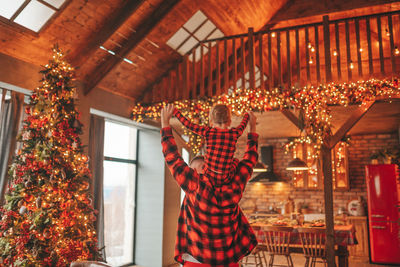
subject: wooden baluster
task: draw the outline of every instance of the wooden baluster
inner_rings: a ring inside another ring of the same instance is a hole
[[[269,90],[272,90],[274,86],[273,76],[272,69],[272,45],[271,34],[273,33],[269,33],[268,36],[268,66],[269,72],[268,70],[269,76],[268,78],[269,82]]]
[[[390,50],[391,60],[392,70],[392,74],[393,76],[396,72],[396,68],[394,52],[395,48],[394,47],[393,27],[392,14],[388,15],[388,28],[390,36],[389,35],[390,41]]]
[[[238,81],[237,74],[237,58],[236,43],[236,39],[234,38],[232,39],[232,43],[233,61],[233,89],[236,90],[237,88],[237,79]]]
[[[173,70],[170,70],[169,75],[167,77],[167,82],[168,98],[169,102],[173,102],[171,101],[175,100],[175,94],[174,94],[175,92],[173,88]]]
[[[299,31],[297,27],[295,31],[296,47],[296,56],[297,74],[297,82],[300,87],[301,84],[301,71],[300,58],[300,54],[299,37]]]
[[[177,100],[181,100],[181,92],[180,87],[181,89],[180,84],[181,84],[180,81],[180,67],[181,63],[177,64],[176,68],[175,72],[176,70],[175,83],[175,99]]]
[[[351,67],[352,62],[351,58],[350,41],[349,22],[347,19],[345,22],[345,28],[346,42],[347,60],[348,79],[349,80],[353,79],[352,78],[352,71],[350,65]]]
[[[221,83],[220,70],[221,72],[220,65],[220,51],[219,47],[220,45],[220,41],[216,41],[216,93],[214,94],[219,95],[221,94]]]
[[[342,79],[341,70],[341,60],[340,43],[339,30],[339,26],[337,22],[335,22],[335,34],[336,48],[336,52],[337,70],[338,80],[340,80]]]
[[[282,84],[282,75],[281,58],[281,32],[279,31],[276,32],[277,38],[277,59],[278,77],[278,83],[280,87]]]
[[[189,97],[190,99],[194,99],[198,97],[197,91],[197,87],[196,78],[197,78],[196,71],[196,59],[197,49],[201,49],[199,48],[197,48],[193,50],[192,55],[192,80],[191,78],[192,86],[191,94]]]
[[[185,55],[182,67],[183,67],[182,71],[183,79],[183,99],[189,99],[189,80],[188,73],[189,75],[188,66],[188,55]]]
[[[370,24],[370,20],[369,16],[366,20],[366,32],[367,36],[368,52],[369,70],[369,75],[371,76],[373,73],[373,58],[372,51],[371,34]]]
[[[204,79],[205,79],[204,74],[204,46],[202,43],[200,46],[200,95],[201,97],[205,96]]]
[[[260,88],[261,90],[265,90],[264,77],[264,70],[263,53],[263,35],[261,32],[258,37],[259,37],[259,61],[260,79]]]
[[[208,84],[208,91],[207,95],[208,97],[212,97],[213,95],[213,85],[212,68],[212,44],[213,43],[209,42],[208,49]]]
[[[251,90],[255,90],[255,66],[254,61],[255,63],[254,56],[255,58],[254,43],[254,30],[253,28],[249,28],[248,37],[248,42],[249,46],[248,53],[249,74],[250,86]]]
[[[324,43],[325,63],[325,70],[326,82],[331,82],[332,80],[332,71],[331,60],[330,41],[330,32],[329,17],[327,16],[323,16],[323,25],[324,39]]]
[[[309,62],[311,58],[310,57],[309,50],[308,45],[309,47],[309,34],[307,26],[305,29],[305,44],[306,52],[305,50],[306,58],[306,65],[307,79],[307,83],[309,83],[311,79],[310,70],[310,62]]]
[[[229,78],[229,67],[228,50],[228,42],[226,38],[224,41],[224,88],[223,93],[227,93],[228,91],[229,83],[230,85]]]
[[[166,82],[166,77],[163,77],[160,82],[160,86],[161,90],[160,95],[161,101],[167,101],[166,91],[166,87],[165,84],[166,86],[165,80]]]
[[[242,89],[245,89],[245,58],[245,46],[244,39],[245,38],[241,37],[241,67]]]
[[[360,37],[359,21],[357,18],[355,21],[356,43],[357,47],[357,55],[358,69],[358,73],[359,77],[363,77],[362,66],[361,50]]]
[[[292,79],[291,68],[290,47],[290,33],[288,29],[286,32],[286,45],[287,51],[286,49],[287,59],[287,74],[288,80],[287,85],[288,83],[288,88],[290,91]]]
[[[382,37],[382,32],[381,21],[381,17],[378,16],[377,19],[378,34],[379,52],[380,64],[381,74],[385,75],[384,62],[383,46]]]
[[[317,81],[319,82],[321,81],[320,68],[319,48],[319,36],[318,27],[316,24],[314,27],[314,34],[315,44],[316,62],[316,69]]]

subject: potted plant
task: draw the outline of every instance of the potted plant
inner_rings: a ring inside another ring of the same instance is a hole
[[[398,157],[398,153],[396,150],[396,149],[391,148],[389,149],[382,149],[375,152],[370,155],[371,163],[372,164],[391,164],[393,159],[395,159]]]

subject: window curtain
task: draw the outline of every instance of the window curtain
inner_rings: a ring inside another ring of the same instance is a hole
[[[1,202],[3,202],[5,192],[7,188],[8,182],[8,176],[7,174],[9,166],[11,163],[15,152],[16,142],[16,138],[18,133],[24,101],[24,95],[20,93],[15,92],[11,92],[11,99],[5,99],[6,94],[8,90],[4,89],[2,91],[1,105],[0,122],[0,192]]]
[[[104,227],[104,222],[103,179],[103,171],[104,149],[104,135],[105,121],[103,117],[97,116],[92,114],[90,122],[89,138],[89,155],[90,159],[89,164],[93,177],[91,189],[94,197],[94,207],[98,212],[96,224],[96,228],[98,236],[98,245],[102,250],[104,259],[105,258]]]

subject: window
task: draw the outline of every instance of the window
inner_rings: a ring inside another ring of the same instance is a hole
[[[60,7],[64,4],[65,0],[11,0],[0,0],[0,16],[4,17],[10,21],[16,23],[25,27],[35,32],[39,32],[40,30],[56,12],[60,10]]]
[[[199,10],[167,41],[167,45],[168,45],[179,53],[179,54],[184,55],[192,49],[196,45],[201,41],[211,39],[220,38],[224,36],[221,30],[218,29],[213,22],[211,22],[203,12]],[[196,51],[196,58],[195,56],[196,63],[200,58],[200,50],[199,47]],[[207,53],[208,49],[206,46],[203,47],[204,53]],[[192,60],[191,56],[188,60]],[[215,45],[215,42],[212,44]]]
[[[119,266],[133,263],[134,239],[134,221],[135,204],[136,164],[137,131],[136,127],[107,120],[105,122],[104,149],[104,181],[103,185],[104,201],[104,232],[106,256],[107,262],[113,266]]]

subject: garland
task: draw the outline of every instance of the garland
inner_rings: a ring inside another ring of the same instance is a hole
[[[318,152],[324,142],[325,138],[331,135],[332,131],[330,110],[329,106],[334,105],[348,106],[356,104],[360,106],[366,105],[369,101],[375,101],[378,97],[387,98],[396,98],[400,97],[399,83],[397,79],[368,79],[370,80],[339,84],[337,83],[332,83],[316,86],[308,86],[286,90],[282,88],[276,88],[270,91],[264,90],[238,89],[223,95],[200,99],[174,101],[173,104],[187,117],[193,121],[201,125],[206,125],[208,122],[208,114],[210,109],[214,104],[219,103],[225,104],[231,108],[233,114],[241,116],[248,110],[259,112],[288,109],[295,109],[300,111],[306,137],[315,145]],[[132,119],[138,122],[142,122],[147,119],[154,120],[160,118],[161,109],[168,103],[164,101],[162,102],[146,105],[138,103],[132,110]],[[189,135],[189,139],[188,144],[196,155],[202,143],[200,137],[186,130],[184,133]]]

